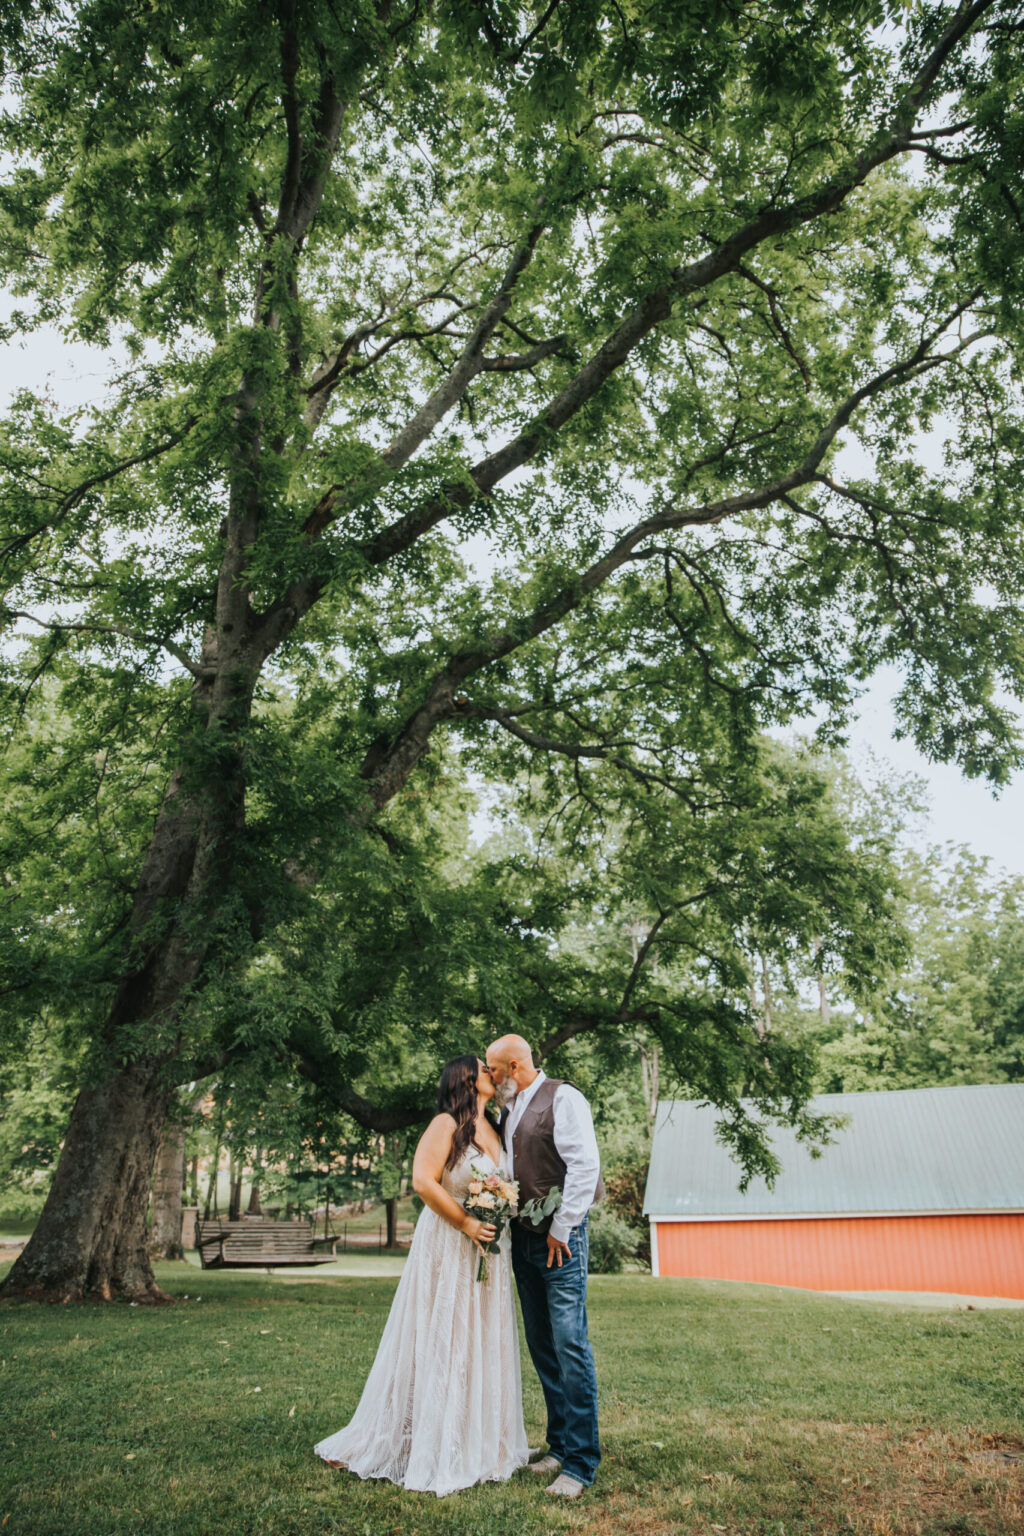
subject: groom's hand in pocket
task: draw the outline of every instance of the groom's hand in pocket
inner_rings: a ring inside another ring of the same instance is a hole
[[[546,1267],[550,1269],[554,1262],[560,1269],[563,1264],[563,1259],[568,1259],[572,1257],[569,1245],[556,1239],[549,1233],[547,1237],[548,1254]]]

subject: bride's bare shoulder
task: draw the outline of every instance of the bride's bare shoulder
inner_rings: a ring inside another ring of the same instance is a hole
[[[426,1127],[421,1140],[433,1144],[445,1143],[450,1145],[457,1127],[457,1120],[450,1114],[445,1112],[435,1115]]]

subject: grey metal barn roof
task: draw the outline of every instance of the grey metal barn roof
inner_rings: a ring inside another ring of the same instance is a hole
[[[818,1159],[813,1159],[788,1128],[774,1128],[770,1139],[783,1168],[772,1191],[761,1178],[753,1181],[744,1195],[738,1191],[740,1169],[714,1135],[719,1111],[691,1101],[666,1101],[659,1104],[644,1209],[646,1215],[677,1218],[843,1214],[889,1212],[1024,1210],[1024,1083],[822,1095],[812,1101],[815,1112],[849,1115],[849,1123]]]

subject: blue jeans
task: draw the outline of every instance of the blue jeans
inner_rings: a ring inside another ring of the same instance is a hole
[[[600,1458],[596,1375],[588,1332],[586,1302],[589,1243],[588,1217],[571,1232],[568,1243],[572,1257],[547,1269],[547,1238],[514,1221],[511,1226],[511,1253],[529,1351],[543,1390],[547,1411],[547,1440],[550,1453],[562,1461],[562,1471],[586,1486],[592,1485]]]

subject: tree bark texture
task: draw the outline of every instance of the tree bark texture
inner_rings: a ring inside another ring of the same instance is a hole
[[[150,1063],[127,1067],[96,1087],[84,1089],[76,1100],[51,1190],[37,1226],[2,1288],[2,1294],[65,1302],[96,1296],[106,1300],[122,1298],[143,1303],[169,1300],[157,1286],[146,1245],[145,1223],[154,1160],[173,1091]]]
[[[180,1259],[184,1257],[181,1239],[182,1209],[185,1172],[185,1145],[188,1127],[186,1120],[170,1115],[165,1124],[154,1166],[148,1251],[152,1259]]]

